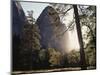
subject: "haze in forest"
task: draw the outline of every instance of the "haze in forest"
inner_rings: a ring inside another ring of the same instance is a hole
[[[63,35],[62,39],[66,40],[61,44],[63,44],[66,51],[66,52],[70,52],[72,50],[79,50],[79,45],[77,35],[76,27],[75,26],[74,30],[70,31],[68,31]],[[37,19],[40,15],[41,13],[45,8],[46,7],[49,5],[50,7],[50,4],[46,3],[41,4],[43,3],[38,3],[24,2],[20,2],[23,9],[26,15],[27,15],[27,11],[33,10],[33,19],[34,17],[36,21]],[[66,28],[68,24],[72,21],[73,17],[73,9],[71,9],[68,13],[68,15],[64,16],[64,18],[63,22],[66,26]],[[37,8],[38,8],[38,9],[37,10]]]

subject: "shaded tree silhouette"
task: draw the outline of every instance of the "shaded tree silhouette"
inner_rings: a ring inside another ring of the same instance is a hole
[[[83,44],[82,35],[80,24],[80,21],[78,11],[77,5],[73,5],[75,17],[75,21],[77,30],[78,38],[80,46],[80,61],[81,69],[84,70],[86,69],[86,64],[85,55],[84,48]]]

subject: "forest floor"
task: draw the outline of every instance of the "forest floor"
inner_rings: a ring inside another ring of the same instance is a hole
[[[26,71],[16,71],[12,72],[12,75],[15,75],[26,74],[39,73],[44,73],[55,72],[68,71],[78,71],[82,69],[79,67],[75,68],[69,67],[71,68],[62,68],[52,69],[42,70],[38,70]]]
[[[80,67],[76,67],[72,68],[74,67],[70,67],[68,68],[62,68],[50,69],[41,70],[37,70],[25,71],[15,71],[10,74],[14,75],[18,75],[25,74],[23,75],[27,74],[40,73],[45,73],[56,72],[69,71],[80,71],[82,69]],[[96,69],[95,67],[87,67],[87,70],[91,70]]]

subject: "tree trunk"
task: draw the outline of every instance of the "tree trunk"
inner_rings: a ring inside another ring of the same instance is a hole
[[[81,68],[82,70],[86,70],[87,69],[86,64],[85,55],[84,48],[83,44],[82,35],[80,24],[80,21],[78,11],[77,5],[73,5],[74,10],[75,18],[76,25],[78,38],[80,47],[80,62]]]

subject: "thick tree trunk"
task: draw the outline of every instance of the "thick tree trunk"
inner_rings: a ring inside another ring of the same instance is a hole
[[[80,21],[78,11],[77,5],[73,5],[74,10],[75,18],[76,25],[78,38],[80,47],[80,61],[81,69],[84,70],[86,69],[86,64],[85,55],[84,48],[83,44],[82,35],[80,24]]]

